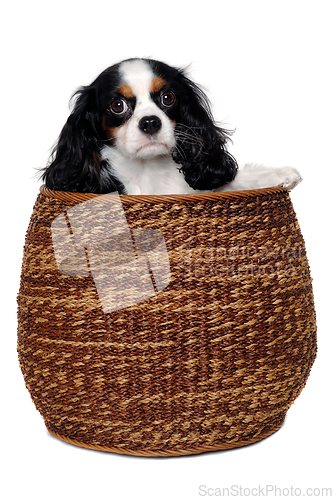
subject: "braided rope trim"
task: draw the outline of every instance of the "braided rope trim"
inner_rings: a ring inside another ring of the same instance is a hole
[[[167,450],[165,449],[158,449],[154,450],[148,449],[142,449],[134,450],[124,447],[110,447],[90,444],[69,438],[50,430],[46,424],[46,429],[52,436],[69,444],[88,449],[104,452],[143,457],[168,457],[192,455],[232,449],[247,446],[258,442],[270,436],[279,430],[282,426],[285,419],[285,414],[283,418],[277,422],[277,424],[268,431],[248,440],[241,440],[223,444],[215,445],[203,445],[198,447],[185,449],[179,448]]]
[[[287,190],[281,186],[276,187],[250,190],[234,191],[206,193],[173,195],[120,195],[122,202],[126,204],[139,202],[162,203],[169,203],[211,201],[225,199],[251,198],[260,196],[273,195]],[[61,201],[78,202],[84,202],[103,195],[92,193],[79,193],[59,191],[52,191],[43,184],[40,188],[40,193],[44,195]]]

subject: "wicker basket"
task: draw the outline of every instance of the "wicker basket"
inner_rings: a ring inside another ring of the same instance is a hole
[[[34,208],[26,238],[18,303],[18,348],[20,364],[28,390],[50,433],[65,441],[88,448],[144,456],[171,456],[232,448],[256,442],[270,435],[281,427],[288,409],[304,387],[316,355],[316,325],[311,281],[304,243],[288,193],[281,188],[238,192],[176,196],[128,196],[79,194],[50,191],[42,187]]]

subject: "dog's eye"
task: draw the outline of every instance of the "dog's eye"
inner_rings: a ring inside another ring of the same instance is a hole
[[[170,91],[169,91],[162,94],[161,95],[161,102],[163,106],[167,107],[171,107],[175,102],[175,95]]]
[[[125,114],[128,110],[129,108],[126,102],[127,101],[125,101],[121,99],[115,99],[111,104],[110,108],[113,113],[119,115]]]

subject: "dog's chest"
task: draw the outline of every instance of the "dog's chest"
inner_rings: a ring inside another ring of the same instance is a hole
[[[169,155],[142,160],[133,158],[127,158],[120,154],[114,148],[105,148],[102,153],[103,158],[107,160],[111,166],[112,174],[118,178],[124,186],[127,194],[132,195],[153,195],[193,193],[194,191],[186,182],[182,173],[179,172],[180,165],[176,164]]]

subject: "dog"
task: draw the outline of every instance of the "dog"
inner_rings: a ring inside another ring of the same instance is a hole
[[[103,194],[114,192],[131,195],[189,194],[199,192],[245,190],[281,186],[291,190],[302,180],[298,171],[292,167],[270,168],[250,163],[239,169],[235,159],[227,150],[226,146],[231,134],[215,123],[208,98],[199,86],[189,79],[184,71],[152,59],[135,58],[126,60],[107,68],[90,85],[80,88],[74,95],[77,101],[61,133],[42,177],[47,187],[51,190]]]

